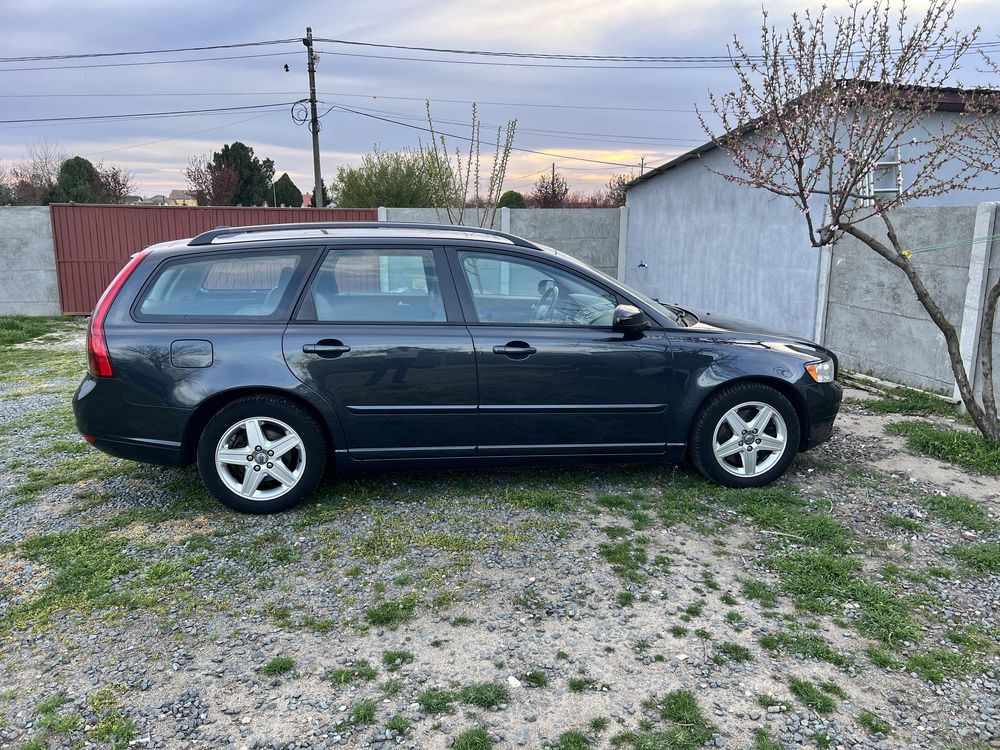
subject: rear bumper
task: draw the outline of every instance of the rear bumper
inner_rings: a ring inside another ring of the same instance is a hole
[[[842,401],[843,390],[839,383],[834,382],[823,384],[813,384],[804,391],[808,415],[808,429],[803,441],[802,450],[808,450],[826,441],[831,437],[834,423]]]
[[[141,406],[129,403],[119,393],[120,386],[114,379],[96,378],[88,374],[81,383],[73,398],[73,409],[78,430],[98,449],[110,455],[130,460],[167,466],[185,466],[182,442],[189,411],[162,407]]]

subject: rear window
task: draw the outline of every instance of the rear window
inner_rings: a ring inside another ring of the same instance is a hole
[[[208,258],[171,261],[158,270],[152,282],[148,284],[137,305],[137,312],[144,317],[182,318],[270,318],[287,306],[291,283],[302,266],[302,254],[291,252],[233,255],[229,254]]]

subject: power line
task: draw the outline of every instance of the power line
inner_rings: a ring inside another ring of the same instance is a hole
[[[590,64],[538,63],[516,62],[499,62],[476,60],[463,60],[352,53],[321,49],[323,54],[345,57],[413,62],[425,62],[446,64],[480,66],[572,69],[606,69],[639,70],[690,69],[727,69],[732,67],[732,63],[727,58],[725,62],[711,63],[647,64]]]
[[[638,168],[638,165],[586,158],[516,147],[511,148],[516,151],[563,159],[630,168]],[[416,130],[431,133],[431,129],[381,116],[339,105],[332,105],[331,109],[346,112]],[[469,142],[472,142],[471,138],[434,130],[434,134]]]
[[[0,73],[53,70],[107,68],[143,66],[201,62],[207,62],[268,57],[287,56],[299,54],[295,52],[277,52],[246,55],[241,55],[195,58],[145,61],[110,63],[26,67],[8,68],[0,68]]]
[[[608,55],[545,53],[442,48],[367,42],[363,41],[316,37],[317,41],[349,46],[457,55],[551,60],[615,62],[678,63],[723,63],[730,65],[733,58],[729,55]],[[980,42],[970,45],[968,52],[973,52],[998,46],[1000,42]],[[763,59],[763,55],[750,55],[751,59]],[[954,44],[941,49],[955,49]]]
[[[517,134],[564,137],[573,140],[579,140],[605,142],[612,138],[618,142],[633,145],[640,141],[649,142],[645,145],[669,145],[673,143],[688,144],[697,144],[704,141],[696,139],[683,139],[667,137],[596,133],[589,132],[536,129],[518,127]],[[397,117],[408,120],[426,120],[425,116],[411,115],[393,111],[361,107],[357,107],[361,111]],[[435,121],[451,125],[466,126],[469,122],[435,118]],[[497,124],[481,123],[482,127],[493,129],[498,128]]]
[[[424,97],[400,96],[373,94],[362,94],[347,92],[318,92],[325,96],[423,102],[429,100],[434,103],[474,104],[489,106],[606,111],[669,113],[696,113],[695,109],[608,106],[518,102],[489,101],[458,99],[443,99]],[[299,95],[301,91],[256,91],[254,92],[162,92],[158,93],[142,92],[126,93],[116,92],[96,93],[0,94],[0,98],[100,98],[173,97],[189,96],[193,97],[208,96],[216,97],[225,96],[274,96]]]
[[[164,54],[180,52],[188,52],[265,46],[300,42],[299,38],[283,39],[203,46],[133,51],[119,51],[95,53],[62,54],[58,55],[11,57],[0,58],[0,63],[74,59],[89,58],[132,56],[152,54]]]
[[[142,119],[184,115],[240,111],[289,106],[294,102],[278,102],[276,103],[217,108],[140,113],[132,113],[44,118],[31,118],[0,120],[0,124],[18,124],[81,121],[108,121],[128,119]]]

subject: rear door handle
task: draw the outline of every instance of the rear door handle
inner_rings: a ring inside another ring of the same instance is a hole
[[[512,341],[504,345],[493,346],[493,353],[516,359],[522,359],[536,353],[537,349],[524,342],[518,341]]]
[[[336,358],[343,354],[351,351],[351,347],[343,344],[340,340],[322,340],[314,344],[307,344],[302,346],[302,352],[309,354],[315,354],[321,357],[328,358]]]

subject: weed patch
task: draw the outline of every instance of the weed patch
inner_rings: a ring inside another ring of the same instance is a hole
[[[972,431],[937,427],[929,423],[916,421],[889,423],[885,428],[889,434],[905,436],[909,450],[970,468],[984,475],[995,476],[1000,474],[1000,444],[986,440],[980,433]]]

